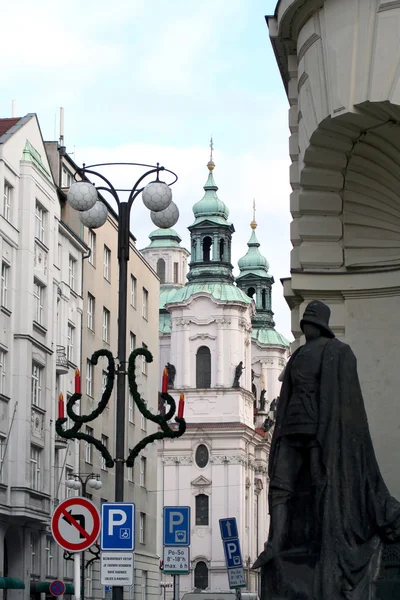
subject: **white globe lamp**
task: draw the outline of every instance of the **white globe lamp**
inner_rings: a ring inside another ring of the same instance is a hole
[[[98,193],[94,185],[87,182],[79,181],[72,184],[67,193],[67,199],[71,207],[79,211],[86,211],[92,208],[96,203],[98,199]]]
[[[160,212],[167,208],[170,204],[172,200],[172,193],[170,187],[166,184],[162,182],[157,181],[147,184],[142,193],[142,199],[145,206],[150,210],[156,212]]]
[[[177,206],[174,202],[171,202],[167,208],[162,211],[156,212],[152,211],[150,216],[153,223],[158,227],[163,229],[167,229],[174,226],[177,222],[179,218],[179,210]]]
[[[84,226],[89,228],[94,229],[101,227],[106,222],[108,214],[108,210],[105,204],[101,201],[97,201],[94,206],[90,209],[86,211],[80,213],[80,220]]]

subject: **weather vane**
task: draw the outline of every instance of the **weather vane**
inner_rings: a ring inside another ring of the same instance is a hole
[[[211,135],[210,142],[210,162],[214,161],[213,160],[213,150],[214,148],[213,139]]]
[[[255,221],[256,206],[255,199],[254,197],[253,199],[253,221]]]

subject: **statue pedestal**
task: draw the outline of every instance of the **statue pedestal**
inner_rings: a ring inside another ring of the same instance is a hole
[[[254,423],[256,428],[262,428],[266,418],[267,418],[268,414],[266,411],[261,411],[259,410],[255,416]]]
[[[298,549],[295,551],[290,551],[283,553],[277,558],[272,560],[261,568],[261,588],[262,586],[261,600],[313,600],[313,594],[312,594],[314,570],[317,558],[316,554],[311,555],[304,549]]]

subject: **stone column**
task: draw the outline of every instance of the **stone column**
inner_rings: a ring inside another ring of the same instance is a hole
[[[217,337],[216,344],[217,350],[216,373],[216,381],[215,383],[216,387],[223,387],[224,385],[224,331],[224,327],[225,319],[217,319]]]
[[[190,388],[190,376],[191,362],[189,342],[189,321],[185,320],[182,320],[181,330],[182,350],[182,356],[183,378],[182,387],[186,388]]]
[[[218,234],[214,234],[213,237],[213,241],[212,250],[213,248],[212,256],[212,260],[214,261],[218,261],[219,259],[219,253]]]

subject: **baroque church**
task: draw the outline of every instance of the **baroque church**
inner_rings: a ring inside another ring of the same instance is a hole
[[[141,253],[157,272],[161,280],[159,329],[161,373],[168,363],[172,377],[170,392],[177,401],[184,392],[187,430],[183,437],[173,440],[163,439],[159,452],[159,515],[163,506],[191,506],[191,523],[190,574],[180,577],[180,594],[196,589],[222,591],[229,589],[228,579],[218,519],[236,516],[248,591],[257,591],[259,582],[251,567],[262,549],[268,533],[267,474],[269,435],[264,424],[269,414],[271,402],[278,396],[280,387],[278,378],[286,363],[289,351],[289,342],[275,330],[271,302],[271,289],[275,279],[268,273],[269,264],[260,252],[256,232],[257,225],[253,216],[247,253],[239,261],[239,276],[234,278],[231,257],[234,226],[229,220],[229,209],[218,196],[213,173],[215,166],[211,155],[203,198],[193,206],[194,222],[190,226],[191,252],[181,246],[181,238],[174,229],[158,229],[150,234],[150,243]],[[163,532],[159,531],[160,556]]]

